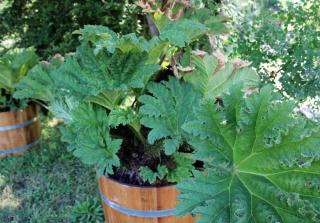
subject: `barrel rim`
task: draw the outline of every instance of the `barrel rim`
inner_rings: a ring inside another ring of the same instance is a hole
[[[134,188],[152,189],[160,188],[173,187],[174,187],[178,184],[176,183],[171,183],[167,185],[154,186],[150,185],[152,186],[141,186],[127,183],[123,183],[117,180],[105,175],[101,176],[102,177],[106,178],[106,179],[118,184],[122,186],[124,186]]]
[[[26,108],[21,110],[15,111],[6,111],[0,112],[0,115],[15,114],[21,113],[28,109],[29,107],[28,105]]]
[[[0,116],[2,115],[17,114],[22,113],[33,107],[37,107],[37,104],[33,103],[29,104],[28,106],[21,110],[15,111],[10,111],[0,112]]]

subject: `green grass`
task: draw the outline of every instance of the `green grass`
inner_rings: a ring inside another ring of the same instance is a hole
[[[47,120],[43,125],[41,148],[33,150],[29,153],[19,157],[9,157],[4,159],[0,159],[0,223],[63,223],[74,222],[72,219],[73,212],[79,203],[98,197],[97,188],[97,184],[94,169],[84,165],[70,154],[59,140],[59,135],[57,127],[49,127],[49,119],[45,119]]]

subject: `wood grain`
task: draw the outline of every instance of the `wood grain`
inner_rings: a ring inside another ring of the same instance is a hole
[[[113,202],[117,203],[123,207],[136,210],[151,211],[155,211],[172,209],[176,208],[177,199],[176,197],[179,193],[174,185],[170,186],[160,187],[143,187],[131,186],[119,183],[104,176],[99,179],[99,185],[101,193]],[[129,216],[121,213],[111,208],[106,204],[102,201],[106,218],[106,222],[111,223],[193,223],[197,220],[189,216],[179,218],[172,216],[160,218],[145,218]]]
[[[38,120],[27,126],[7,131],[0,132],[0,151],[4,151],[12,148],[16,148],[28,145],[36,141],[40,138],[40,121]],[[0,126],[9,126],[19,124],[33,119],[38,116],[38,109],[36,105],[31,105],[24,110],[20,112],[4,112],[0,113]],[[15,153],[12,155],[20,155],[26,152]],[[6,157],[0,155],[0,158]]]

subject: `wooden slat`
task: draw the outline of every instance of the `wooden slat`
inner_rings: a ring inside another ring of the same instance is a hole
[[[0,115],[0,126],[4,126],[13,125],[20,123],[25,122],[33,118],[38,112],[36,106],[28,106],[25,110],[18,112],[1,112]]]

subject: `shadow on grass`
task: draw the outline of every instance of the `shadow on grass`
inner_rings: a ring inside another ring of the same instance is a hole
[[[76,203],[84,201],[98,196],[97,189],[97,184],[94,169],[84,165],[70,154],[59,140],[60,136],[57,127],[49,127],[47,117],[43,125],[42,142],[40,148],[34,149],[27,154],[19,157],[8,157],[4,159],[0,159],[0,223],[24,223],[28,222],[37,223],[65,223],[72,222],[71,214]]]

